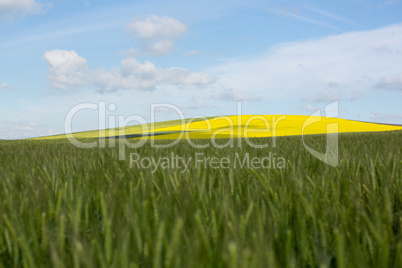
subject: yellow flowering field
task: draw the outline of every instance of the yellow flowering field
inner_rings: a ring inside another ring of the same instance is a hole
[[[246,137],[250,138],[257,137],[288,136],[337,133],[364,132],[372,132],[402,130],[402,126],[373,123],[336,118],[330,118],[318,116],[288,115],[244,115],[240,116],[225,116],[209,118],[196,118],[181,120],[168,121],[151,124],[130,126],[123,128],[110,129],[102,131],[90,131],[74,133],[74,138],[89,138],[125,136],[129,138],[140,138],[144,136],[152,137],[155,139],[174,139],[183,138],[198,139],[221,138],[242,138]],[[55,139],[66,138],[66,135],[51,136],[38,138],[35,139]]]

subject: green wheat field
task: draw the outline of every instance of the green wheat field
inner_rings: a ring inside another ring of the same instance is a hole
[[[183,140],[171,148],[152,148],[150,143],[136,149],[127,149],[127,160],[118,161],[118,148],[78,149],[65,140],[28,140],[0,141],[0,267],[402,267],[402,131],[378,133],[361,133],[339,134],[339,165],[333,168],[310,155],[303,145],[301,136],[276,138],[276,148],[254,149],[243,142],[242,147],[196,149]],[[210,157],[232,157],[236,154],[262,158],[269,152],[286,159],[285,168],[259,168],[241,167],[215,168],[192,165],[185,171],[178,169],[141,169],[130,167],[130,153],[151,157],[162,157],[173,153],[188,158],[200,153]],[[307,137],[307,145],[321,151],[325,150],[326,136],[315,135]],[[266,143],[269,138],[255,138],[254,143]]]

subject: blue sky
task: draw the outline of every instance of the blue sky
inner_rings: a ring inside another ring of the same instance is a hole
[[[63,133],[65,116],[71,108],[80,103],[112,103],[117,106],[110,116],[140,115],[150,122],[150,104],[167,103],[180,107],[186,117],[237,114],[237,101],[242,101],[242,114],[310,114],[335,100],[339,101],[339,117],[366,121],[402,123],[402,2],[397,0],[369,1],[358,0],[348,1],[117,1],[70,0],[0,0],[0,138],[12,139]],[[94,129],[98,128],[96,111],[83,111],[74,118],[73,131]],[[172,110],[160,109],[156,114],[156,121],[174,119],[179,115]]]

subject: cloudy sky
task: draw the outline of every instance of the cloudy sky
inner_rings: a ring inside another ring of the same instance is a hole
[[[200,1],[122,0],[117,1],[93,0],[0,0],[0,138],[11,139],[63,133],[65,117],[69,110],[81,103],[99,103],[114,104],[115,109],[107,112],[111,117],[138,115],[150,122],[150,104],[168,103],[179,107],[187,117],[237,114],[237,101],[242,101],[242,114],[310,114],[334,101],[339,100],[340,117],[359,120],[402,124],[402,1],[395,0],[305,1],[213,0]],[[85,110],[76,114],[73,121],[73,131],[98,129],[97,111]],[[162,107],[155,110],[157,121],[175,119],[179,116],[174,110]]]

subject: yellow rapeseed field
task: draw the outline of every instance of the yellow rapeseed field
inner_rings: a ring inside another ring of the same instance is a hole
[[[335,133],[366,132],[370,132],[402,130],[402,126],[355,121],[337,118],[330,118],[318,116],[288,115],[243,115],[241,116],[226,116],[202,119],[198,118],[161,122],[153,124],[129,126],[124,128],[112,129],[101,131],[91,131],[74,133],[74,138],[96,138],[101,137],[128,136],[133,135],[133,138],[141,138],[141,136],[153,137],[155,139],[176,139],[181,138],[200,139],[221,138],[264,137],[305,135]],[[66,138],[66,135],[51,136],[38,138],[35,139],[53,139]]]
[[[199,138],[212,138],[249,137],[247,138],[258,137],[287,136],[334,133],[361,132],[371,132],[384,131],[401,130],[402,126],[387,125],[374,123],[362,122],[336,118],[329,118],[318,116],[284,115],[245,115],[241,116],[229,116],[213,118],[208,120],[201,121],[163,128],[158,128],[153,131],[154,133],[163,132],[178,132],[176,133],[155,136],[154,139],[175,139],[181,136],[183,138],[187,137],[196,139]]]

